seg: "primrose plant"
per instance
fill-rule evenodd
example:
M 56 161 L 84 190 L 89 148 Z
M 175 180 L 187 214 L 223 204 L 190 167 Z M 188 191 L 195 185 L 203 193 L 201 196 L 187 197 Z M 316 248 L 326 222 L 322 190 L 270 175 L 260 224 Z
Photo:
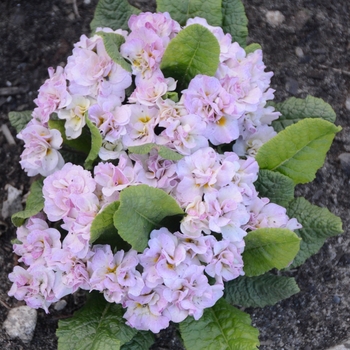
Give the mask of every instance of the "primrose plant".
M 59 349 L 148 349 L 154 341 L 154 334 L 168 327 L 171 322 L 177 324 L 186 349 L 254 349 L 259 345 L 258 330 L 251 326 L 249 316 L 236 306 L 259 307 L 273 304 L 298 292 L 298 287 L 294 279 L 273 272 L 300 265 L 320 248 L 327 237 L 342 233 L 341 221 L 327 210 L 310 204 L 305 198 L 294 198 L 294 187 L 313 180 L 339 128 L 334 125 L 335 115 L 331 107 L 321 100 L 310 96 L 304 100 L 292 98 L 282 103 L 273 103 L 274 90 L 269 87 L 273 72 L 266 72 L 259 44 L 246 45 L 247 22 L 241 0 L 182 1 L 180 6 L 165 0 L 158 0 L 156 13 L 142 13 L 124 0 L 101 0 L 97 7 L 90 37 L 83 35 L 75 45 L 65 67 L 49 68 L 49 77 L 40 88 L 34 111 L 12 112 L 9 117 L 24 145 L 20 163 L 29 176 L 34 177 L 25 210 L 13 215 L 12 220 L 18 228 L 14 248 L 20 263 L 9 276 L 13 284 L 8 294 L 48 313 L 51 304 L 80 289 L 88 291 L 87 303 L 71 319 L 61 320 L 57 332 Z

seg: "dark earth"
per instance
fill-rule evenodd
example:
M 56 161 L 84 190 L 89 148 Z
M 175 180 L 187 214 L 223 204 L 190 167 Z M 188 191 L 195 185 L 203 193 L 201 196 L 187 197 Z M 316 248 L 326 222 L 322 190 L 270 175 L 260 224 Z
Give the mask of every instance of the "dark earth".
M 350 43 L 350 2 L 346 0 L 243 0 L 249 22 L 249 42 L 256 42 L 262 45 L 267 70 L 275 72 L 271 85 L 276 91 L 275 95 L 278 102 L 292 96 L 304 98 L 308 95 L 322 98 L 332 106 L 337 115 L 337 123 L 344 128 L 336 137 L 323 168 L 319 170 L 313 183 L 298 187 L 297 194 L 304 196 L 314 204 L 327 208 L 343 220 L 344 234 L 327 240 L 320 252 L 307 260 L 303 266 L 287 273 L 295 277 L 301 290 L 298 294 L 273 306 L 260 309 L 245 309 L 252 317 L 252 324 L 260 329 L 261 349 L 309 350 L 326 349 L 350 337 L 350 253 L 349 210 L 350 206 L 349 189 L 350 164 L 346 160 L 346 153 L 350 151 Z M 47 77 L 47 67 L 63 65 L 80 35 L 89 33 L 89 25 L 98 0 L 0 0 L 0 123 L 7 125 L 14 138 L 16 133 L 9 123 L 7 115 L 9 111 L 34 109 L 33 99 L 37 96 L 37 90 Z M 0 349 L 57 350 L 56 328 L 58 320 L 68 317 L 82 305 L 84 298 L 82 294 L 67 297 L 67 306 L 60 312 L 53 310 L 47 315 L 39 309 L 38 320 L 33 340 L 30 345 L 9 338 L 2 328 L 2 323 L 6 319 L 9 309 L 23 304 L 6 295 L 11 285 L 7 277 L 17 261 L 11 250 L 11 241 L 15 236 L 15 231 L 9 218 L 0 217 Z M 21 144 L 16 138 L 13 146 L 0 131 L 0 207 L 7 198 L 6 184 L 22 190 L 22 196 L 28 192 L 30 180 L 19 167 L 19 157 L 22 151 Z M 157 335 L 157 342 L 151 349 L 183 349 L 174 327 Z M 267 11 L 280 11 L 285 17 L 283 22 L 275 27 L 268 23 L 266 16 Z M 144 10 L 155 10 L 154 1 L 138 1 L 133 3 Z

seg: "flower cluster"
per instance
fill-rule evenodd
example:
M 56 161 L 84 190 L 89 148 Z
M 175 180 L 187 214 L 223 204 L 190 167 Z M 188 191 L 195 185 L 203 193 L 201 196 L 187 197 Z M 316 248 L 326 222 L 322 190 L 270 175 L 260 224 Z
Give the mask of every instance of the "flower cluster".
M 108 302 L 120 303 L 126 310 L 125 317 L 129 325 L 138 329 L 156 332 L 167 327 L 170 321 L 181 322 L 189 315 L 197 319 L 223 295 L 224 283 L 244 274 L 242 255 L 245 245 L 244 238 L 249 230 L 265 227 L 296 229 L 301 225 L 294 219 L 289 219 L 284 208 L 259 197 L 254 185 L 259 169 L 254 157 L 260 146 L 276 134 L 270 124 L 280 115 L 265 103 L 273 98 L 273 91 L 269 86 L 272 73 L 264 72 L 261 49 L 249 54 L 218 27 L 212 27 L 202 18 L 189 19 L 185 27 L 195 24 L 205 26 L 216 38 L 220 46 L 219 66 L 214 76 L 196 75 L 185 90 L 176 92 L 176 80 L 163 75 L 160 66 L 164 52 L 171 41 L 183 28 L 166 13 L 132 15 L 129 21 L 130 32 L 101 28 L 96 31 L 124 37 L 119 53 L 131 64 L 131 73 L 111 59 L 106 50 L 102 36 L 96 34 L 89 38 L 83 35 L 74 48 L 65 68 L 49 69 L 49 78 L 40 88 L 32 120 L 18 136 L 25 144 L 20 164 L 30 177 L 39 174 L 46 177 L 43 186 L 44 208 L 42 213 L 30 218 L 17 231 L 18 242 L 13 248 L 26 268 L 16 266 L 10 277 L 13 284 L 9 294 L 35 308 L 41 307 L 47 311 L 50 305 L 79 288 L 100 291 Z M 118 201 L 122 189 L 145 184 L 162 190 L 173 197 L 186 214 L 175 233 L 164 227 L 151 231 L 147 249 L 140 253 L 135 250 L 114 250 L 107 244 L 90 245 L 90 229 L 94 219 L 108 204 Z M 101 161 L 90 171 L 69 162 L 65 163 L 60 152 L 64 138 L 70 140 L 80 139 L 88 119 L 99 131 L 103 142 L 98 154 Z M 146 145 L 152 143 L 165 147 L 183 156 L 179 161 L 164 159 L 155 147 L 147 154 L 136 154 L 129 151 L 129 147 Z M 49 121 L 53 115 L 64 122 L 65 136 L 57 130 L 49 128 Z M 63 234 L 48 225 L 47 221 L 59 223 Z M 167 98 L 178 93 L 179 100 Z M 228 151 L 220 152 L 222 144 Z

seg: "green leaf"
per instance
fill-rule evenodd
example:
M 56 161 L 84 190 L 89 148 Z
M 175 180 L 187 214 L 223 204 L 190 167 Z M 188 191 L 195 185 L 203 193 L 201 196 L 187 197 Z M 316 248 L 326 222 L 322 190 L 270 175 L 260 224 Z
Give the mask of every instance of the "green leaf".
M 173 91 L 170 91 L 168 92 L 164 95 L 162 97 L 164 100 L 169 99 L 175 102 L 179 102 L 179 97 L 177 92 Z
M 245 47 L 245 51 L 247 55 L 250 53 L 254 52 L 259 49 L 261 50 L 262 49 L 260 44 L 256 43 L 253 43 Z
M 218 41 L 212 33 L 206 28 L 198 24 L 193 24 L 180 31 L 178 35 L 173 39 L 171 40 L 164 53 L 160 67 L 166 77 L 172 77 L 178 81 L 178 88 L 181 90 L 188 87 L 188 85 L 192 78 L 199 74 L 213 76 L 218 68 L 220 49 Z
M 91 225 L 90 234 L 90 244 L 94 243 L 96 240 L 102 236 L 106 236 L 112 238 L 118 234 L 113 222 L 113 216 L 119 207 L 120 203 L 119 201 L 115 201 L 107 206 L 103 211 L 96 215 Z
M 310 96 L 307 96 L 306 99 L 303 99 L 292 97 L 281 103 L 274 103 L 272 102 L 268 104 L 274 106 L 277 111 L 281 112 L 282 115 L 276 120 L 271 123 L 276 132 L 279 132 L 287 127 L 292 124 L 296 123 L 300 120 L 307 118 L 320 118 L 328 121 L 334 123 L 336 118 L 336 114 L 330 105 L 321 99 Z
M 33 182 L 30 188 L 30 192 L 27 198 L 26 202 L 26 206 L 25 210 L 16 213 L 12 215 L 11 219 L 13 224 L 17 227 L 22 226 L 25 220 L 26 219 L 39 213 L 43 209 L 44 205 L 44 200 L 42 192 L 43 184 L 43 180 L 38 180 Z
M 124 69 L 129 72 L 132 72 L 131 65 L 127 62 L 125 60 L 122 56 L 119 51 L 120 47 L 125 41 L 124 37 L 121 35 L 115 33 L 97 32 L 96 34 L 102 37 L 106 51 L 113 61 L 118 64 Z
M 113 249 L 117 248 L 119 250 L 124 249 L 122 250 L 126 251 L 130 250 L 131 246 L 121 238 L 115 226 L 114 227 L 113 217 L 118 208 L 121 202 L 117 201 L 110 204 L 99 213 L 95 218 L 92 223 L 90 231 L 91 233 L 90 244 L 109 244 Z
M 164 159 L 170 160 L 177 161 L 183 158 L 184 157 L 180 154 L 172 150 L 167 147 L 162 145 L 158 145 L 154 143 L 148 143 L 150 144 L 146 144 L 138 146 L 133 146 L 128 148 L 128 149 L 131 153 L 142 154 L 147 154 L 151 152 L 151 150 L 155 148 L 157 150 L 159 155 Z
M 15 111 L 9 112 L 9 120 L 11 124 L 16 130 L 17 134 L 18 133 L 25 128 L 28 123 L 32 118 L 32 111 L 30 110 L 27 110 L 19 112 Z
M 132 340 L 125 344 L 121 347 L 121 350 L 149 350 L 152 344 L 154 343 L 155 339 L 154 335 L 152 332 L 140 331 L 132 338 Z
M 302 197 L 300 197 L 292 201 L 287 208 L 287 213 L 289 217 L 298 219 L 296 220 L 303 225 L 302 229 L 296 230 L 296 232 L 302 239 L 300 246 L 300 250 L 290 268 L 294 268 L 304 263 L 307 258 L 318 252 L 328 237 L 335 236 L 343 232 L 341 219 L 330 212 L 326 208 L 322 208 L 312 204 Z
M 166 217 L 176 215 L 184 215 L 184 213 L 173 197 L 167 194 L 162 190 L 145 185 L 138 185 L 129 187 L 121 191 L 120 198 L 120 206 L 114 215 L 114 224 L 118 231 L 120 236 L 127 242 L 132 245 L 133 249 L 141 252 L 147 247 L 150 232 L 154 229 L 159 229 L 161 221 Z
M 274 275 L 270 274 L 266 274 L 252 277 L 242 276 L 225 284 L 225 298 L 229 303 L 246 307 L 264 307 L 268 305 L 273 305 L 280 301 L 289 297 L 299 292 L 300 290 L 294 278 Z
M 121 29 L 128 30 L 128 23 L 129 17 L 133 14 L 137 14 L 141 11 L 130 5 L 127 0 L 99 0 L 94 15 L 94 17 L 90 25 L 91 31 L 94 33 L 97 27 L 108 27 L 114 30 Z
M 57 119 L 59 120 L 49 120 L 48 124 L 50 129 L 55 129 L 59 131 L 60 132 L 63 139 L 63 143 L 74 150 L 87 154 L 90 146 L 91 144 L 91 136 L 87 128 L 84 128 L 80 137 L 76 139 L 72 139 L 68 140 L 66 137 L 64 123 L 65 125 L 65 120 L 61 120 Z
M 241 0 L 222 0 L 222 12 L 223 16 L 222 27 L 225 32 L 231 34 L 233 42 L 238 42 L 242 47 L 246 47 L 246 39 L 248 35 L 248 20 L 246 16 L 244 6 Z
M 254 231 L 249 232 L 245 238 L 246 246 L 243 254 L 244 268 L 244 272 L 248 277 L 260 275 L 274 268 L 281 269 L 287 267 L 292 262 L 299 250 L 300 244 L 300 238 L 293 232 L 287 229 L 279 228 L 261 228 Z
M 295 184 L 311 182 L 315 177 L 316 171 L 323 165 L 326 154 L 330 147 L 336 133 L 340 131 L 342 127 L 338 127 L 331 123 L 322 119 L 316 118 L 317 119 L 308 118 L 300 121 L 296 124 L 291 125 L 271 139 L 260 148 L 256 156 L 256 159 L 261 169 L 267 169 L 279 172 L 291 178 Z
M 200 17 L 205 18 L 210 25 L 215 26 L 221 26 L 222 22 L 221 1 L 219 0 L 184 0 L 180 1 L 164 0 L 157 0 L 157 12 L 170 12 L 171 18 L 179 22 L 181 26 L 184 26 L 189 18 Z
M 59 321 L 58 328 L 56 333 L 58 337 L 58 350 L 119 350 L 123 344 L 127 343 L 133 338 L 137 331 L 129 326 L 125 325 L 125 321 L 122 317 L 125 311 L 120 304 L 113 303 L 109 303 L 104 299 L 103 294 L 96 293 L 92 293 L 83 308 L 76 312 L 72 318 Z
M 92 168 L 93 164 L 98 157 L 99 151 L 102 145 L 102 137 L 99 130 L 90 120 L 86 114 L 86 124 L 90 130 L 91 134 L 91 148 L 86 160 L 85 161 L 84 167 L 88 170 Z
M 257 349 L 259 342 L 258 338 L 259 332 L 257 329 L 251 326 L 250 316 L 234 307 L 229 304 L 222 298 L 213 307 L 205 309 L 202 317 L 197 321 L 192 317 L 187 317 L 184 321 L 180 323 L 180 330 L 181 336 L 184 341 L 186 350 L 196 350 L 200 349 L 211 350 L 225 349 L 234 350 L 248 350 Z
M 264 169 L 260 169 L 258 176 L 258 180 L 254 184 L 256 189 L 259 193 L 259 197 L 268 197 L 271 202 L 278 204 L 284 207 L 286 207 L 290 201 L 294 199 L 294 184 L 293 180 L 286 176 L 280 173 Z

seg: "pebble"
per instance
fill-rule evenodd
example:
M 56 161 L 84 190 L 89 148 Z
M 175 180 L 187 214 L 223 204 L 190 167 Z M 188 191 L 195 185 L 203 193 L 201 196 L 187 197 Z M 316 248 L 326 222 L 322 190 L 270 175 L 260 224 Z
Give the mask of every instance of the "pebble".
M 349 110 L 350 110 L 350 97 L 349 95 L 346 99 L 345 104 L 346 109 Z
M 295 79 L 291 78 L 287 78 L 287 80 L 285 86 L 286 91 L 293 95 L 297 95 L 299 86 L 297 81 Z
M 335 347 L 328 348 L 328 350 L 349 350 L 350 346 L 350 339 L 347 340 L 342 343 L 344 344 L 333 346 Z
M 296 56 L 300 58 L 304 57 L 304 54 L 302 48 L 298 47 L 296 47 L 295 50 Z
M 341 154 L 340 154 L 338 158 L 340 161 L 341 167 L 344 172 L 348 175 L 350 175 L 350 153 L 345 152 Z
M 285 19 L 285 16 L 279 11 L 267 11 L 266 16 L 267 23 L 274 28 L 277 27 L 283 23 Z
M 25 343 L 30 343 L 33 337 L 37 321 L 37 310 L 33 309 L 28 306 L 20 306 L 10 310 L 6 320 L 4 321 L 3 326 L 10 338 L 17 338 L 21 339 Z
M 60 311 L 62 310 L 66 307 L 67 303 L 65 300 L 60 300 L 54 304 L 54 308 L 56 311 Z
M 311 17 L 311 12 L 305 9 L 301 9 L 303 10 L 298 11 L 294 18 L 293 24 L 298 31 L 302 29 L 307 22 Z
M 335 295 L 335 297 L 334 295 L 332 300 L 335 304 L 339 304 L 341 300 L 339 296 Z
M 1 212 L 2 218 L 5 219 L 9 217 L 13 214 L 24 209 L 21 203 L 22 201 L 22 190 L 19 190 L 12 186 L 8 184 L 4 187 L 8 192 L 8 196 L 7 200 L 3 202 L 3 204 Z

